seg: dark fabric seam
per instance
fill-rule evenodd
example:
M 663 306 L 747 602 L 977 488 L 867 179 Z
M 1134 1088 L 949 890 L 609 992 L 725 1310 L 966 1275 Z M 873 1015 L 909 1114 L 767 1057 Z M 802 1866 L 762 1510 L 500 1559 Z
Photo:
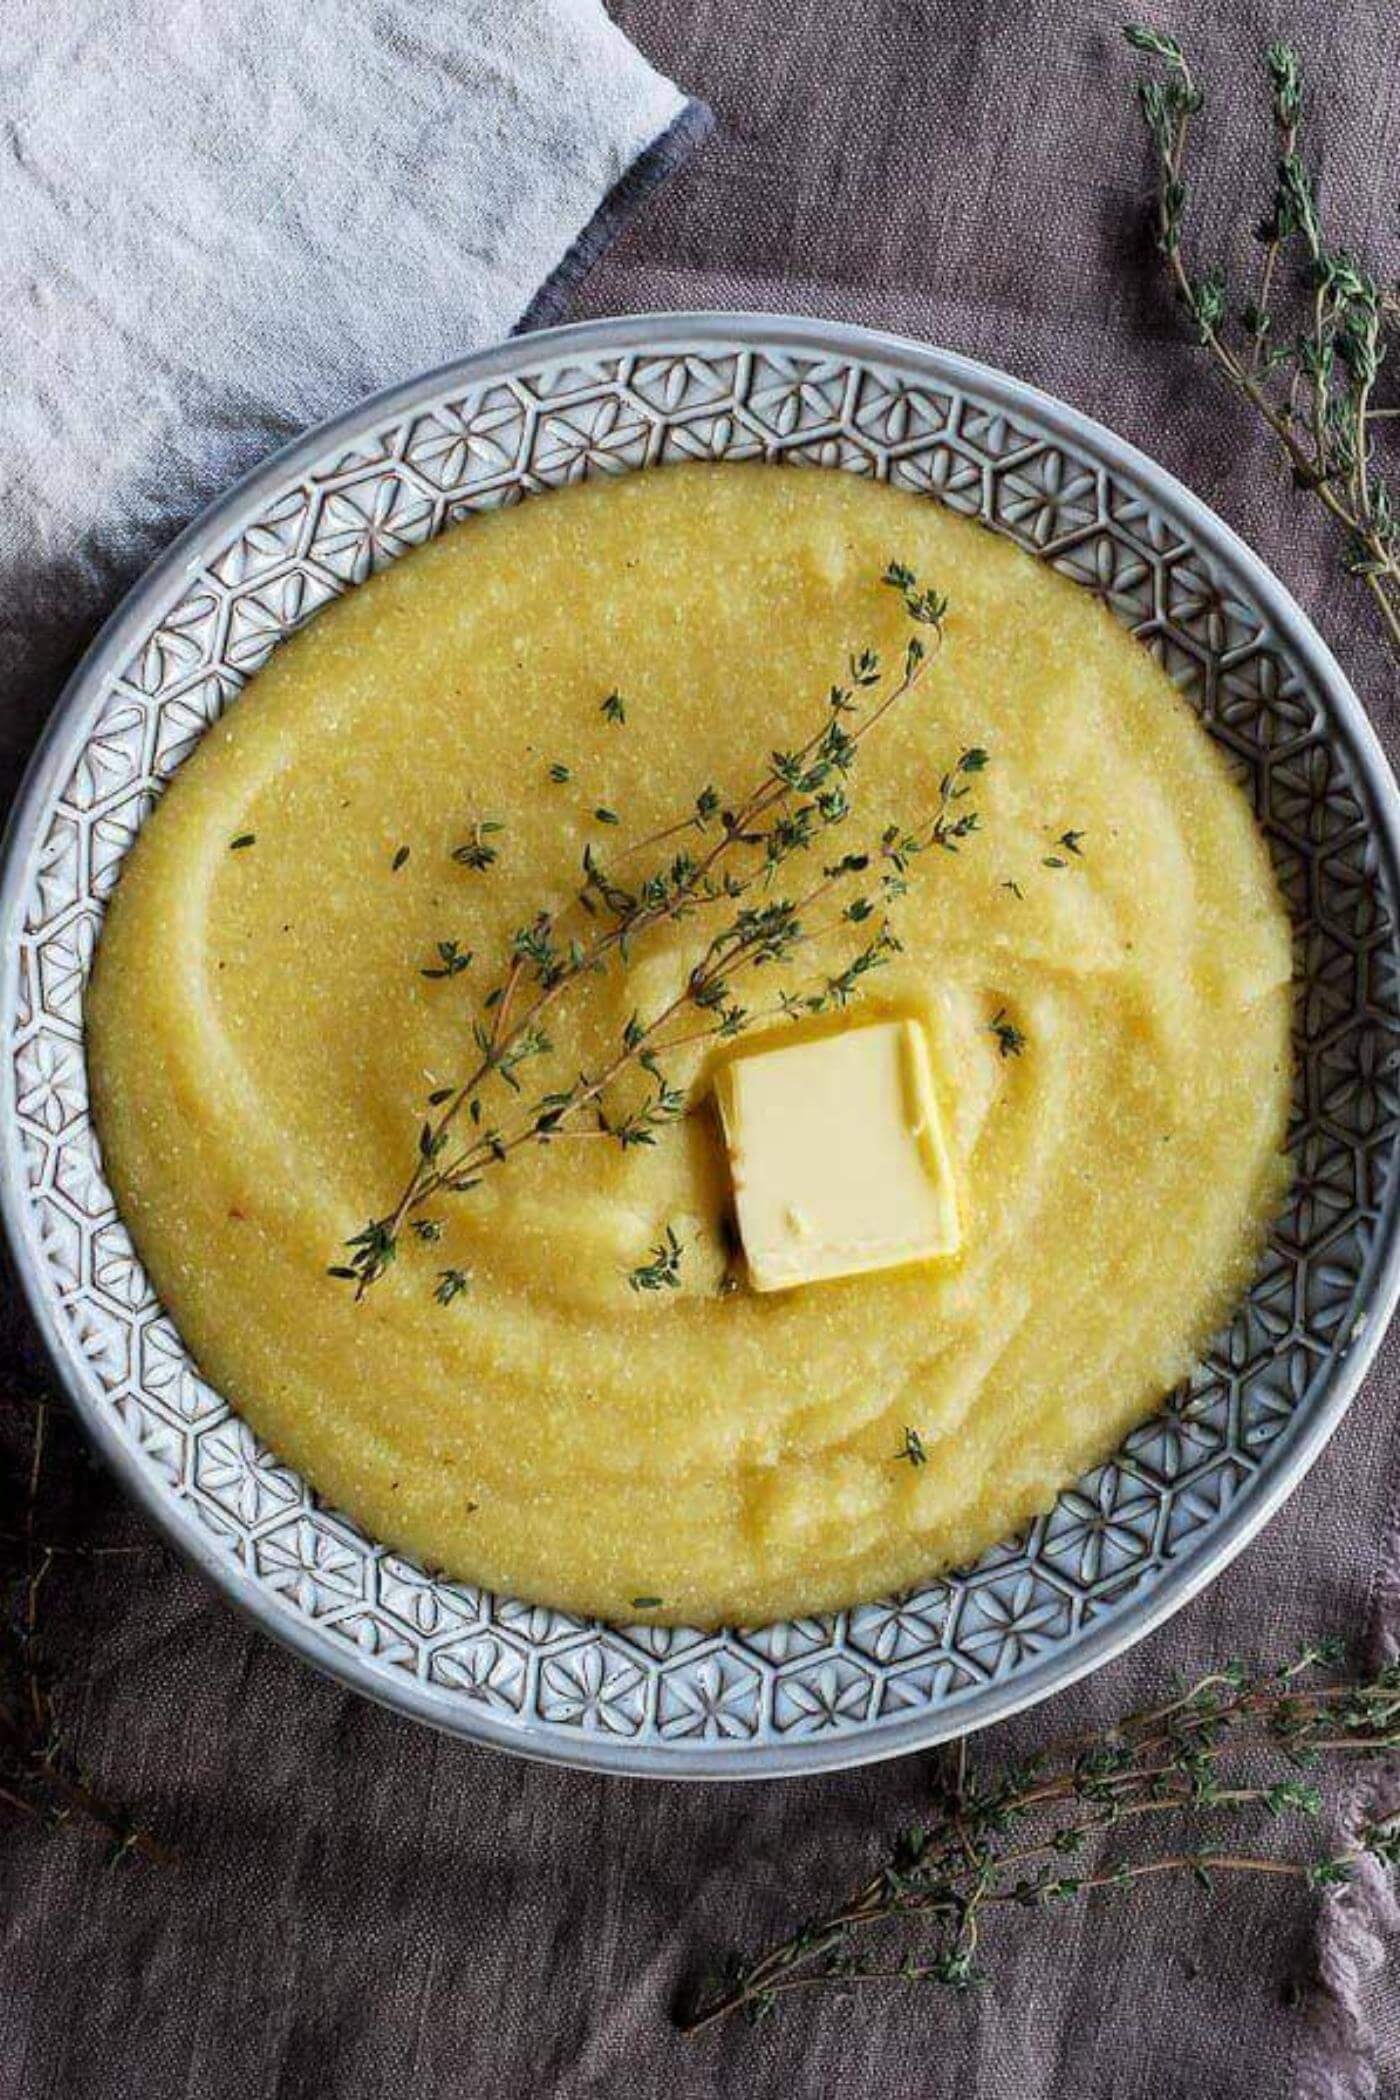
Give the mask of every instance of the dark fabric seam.
M 548 276 L 511 332 L 513 336 L 552 326 L 564 316 L 579 285 L 616 240 L 634 216 L 712 133 L 716 124 L 712 110 L 702 101 L 691 98 L 670 125 L 639 154 L 609 191 L 553 272 Z

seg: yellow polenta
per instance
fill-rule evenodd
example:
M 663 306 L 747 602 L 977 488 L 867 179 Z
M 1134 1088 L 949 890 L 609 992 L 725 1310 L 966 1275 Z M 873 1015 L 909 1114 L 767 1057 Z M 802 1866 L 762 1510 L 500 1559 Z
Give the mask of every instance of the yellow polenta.
M 684 467 L 568 490 L 465 524 L 341 600 L 283 646 L 203 741 L 139 836 L 108 916 L 87 1005 L 93 1087 L 106 1168 L 150 1275 L 204 1372 L 278 1452 L 378 1536 L 470 1580 L 581 1611 L 705 1622 L 802 1613 L 877 1594 L 978 1553 L 1108 1452 L 1192 1364 L 1246 1282 L 1279 1193 L 1289 1076 L 1290 931 L 1244 797 L 1163 672 L 1099 603 L 1004 542 L 927 501 L 839 473 Z M 427 1093 L 470 1067 L 472 1022 L 518 926 L 572 894 L 586 842 L 606 857 L 685 810 L 709 781 L 734 797 L 822 721 L 828 688 L 864 644 L 897 656 L 909 629 L 881 573 L 896 558 L 952 601 L 941 661 L 862 749 L 844 841 L 929 812 L 947 764 L 970 745 L 990 754 L 973 787 L 980 825 L 957 854 L 927 854 L 895 921 L 904 947 L 856 1009 L 922 1016 L 929 1033 L 965 1235 L 955 1258 L 771 1295 L 721 1291 L 726 1172 L 703 1043 L 668 1061 L 696 1108 L 651 1151 L 587 1137 L 522 1152 L 474 1193 L 438 1203 L 439 1243 L 412 1240 L 363 1302 L 326 1274 L 347 1234 L 390 1207 L 409 1168 Z M 569 1080 L 676 990 L 701 934 L 664 930 L 556 1007 L 535 1089 Z M 683 1246 L 680 1290 L 634 1291 L 627 1279 L 669 1227 Z M 498 860 L 473 871 L 450 857 L 483 818 Z M 440 940 L 475 954 L 468 971 L 429 978 Z M 433 1296 L 444 1267 L 470 1272 L 470 1289 L 446 1306 Z M 616 688 L 625 724 L 600 707 Z

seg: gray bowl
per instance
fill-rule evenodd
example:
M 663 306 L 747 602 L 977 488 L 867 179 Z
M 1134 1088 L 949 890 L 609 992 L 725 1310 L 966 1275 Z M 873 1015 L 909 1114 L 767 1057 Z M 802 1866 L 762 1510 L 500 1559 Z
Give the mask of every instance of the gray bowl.
M 1236 1554 L 1308 1469 L 1358 1386 L 1400 1289 L 1396 1218 L 1397 788 L 1353 691 L 1307 619 L 1258 558 L 1177 482 L 1106 430 L 1004 374 L 913 343 L 824 322 L 748 314 L 636 317 L 529 336 L 390 390 L 303 438 L 256 471 L 186 532 L 116 612 L 69 685 L 39 747 L 11 821 L 3 879 L 4 1128 L 0 1204 L 24 1290 L 66 1390 L 97 1448 L 163 1532 L 268 1632 L 352 1688 L 445 1729 L 530 1756 L 656 1776 L 755 1777 L 812 1771 L 892 1755 L 985 1725 L 1073 1681 L 1152 1629 Z M 1043 1519 L 954 1576 L 842 1614 L 720 1633 L 602 1625 L 432 1577 L 320 1503 L 203 1382 L 141 1269 L 107 1187 L 89 1116 L 83 1033 L 85 971 L 123 855 L 162 785 L 274 646 L 324 603 L 453 521 L 575 479 L 690 459 L 759 459 L 875 475 L 978 518 L 1095 592 L 1160 657 L 1236 767 L 1268 839 L 1297 932 L 1295 1187 L 1249 1295 L 1195 1377 Z

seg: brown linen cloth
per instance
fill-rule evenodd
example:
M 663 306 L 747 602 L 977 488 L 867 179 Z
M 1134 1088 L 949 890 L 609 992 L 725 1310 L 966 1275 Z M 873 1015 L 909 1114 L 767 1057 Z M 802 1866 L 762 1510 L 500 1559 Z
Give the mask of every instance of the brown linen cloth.
M 75 1563 L 54 1581 L 49 1626 L 69 1718 L 92 1768 L 180 1849 L 181 1865 L 109 1872 L 89 1839 L 5 1831 L 0 2013 L 1 2100 L 408 2100 L 690 2100 L 1283 2100 L 1286 2095 L 1400 2095 L 1400 1993 L 1342 1913 L 1327 1920 L 1324 1958 L 1351 2003 L 1317 1997 L 1316 1904 L 1287 1884 L 1166 1885 L 996 1926 L 986 1989 L 964 2000 L 931 1990 L 792 2003 L 766 2025 L 683 2043 L 667 2026 L 673 1994 L 714 1956 L 759 1944 L 844 1891 L 869 1863 L 877 1837 L 917 1814 L 930 1771 L 922 1757 L 821 1779 L 730 1788 L 644 1785 L 535 1768 L 432 1736 L 325 1683 L 244 1627 L 194 1576 L 155 1557 Z M 617 18 L 651 60 L 715 107 L 720 132 L 585 283 L 576 312 L 712 304 L 801 309 L 887 326 L 985 358 L 1063 395 L 1163 460 L 1257 546 L 1312 612 L 1349 669 L 1393 755 L 1400 750 L 1400 692 L 1361 599 L 1254 429 L 1210 382 L 1156 289 L 1139 226 L 1144 163 L 1114 6 L 1054 0 L 623 0 Z M 1396 1568 L 1400 1352 L 1393 1340 L 1329 1449 L 1285 1510 L 1212 1588 L 1125 1659 L 975 1745 L 989 1758 L 1075 1730 L 1158 1693 L 1173 1675 L 1234 1654 L 1274 1657 L 1327 1630 L 1381 1642 L 1379 1570 Z M 1295 0 L 1288 15 L 1241 0 L 1182 0 L 1170 17 L 1215 90 L 1209 142 L 1217 227 L 1242 233 L 1266 174 L 1255 55 L 1287 28 L 1311 65 L 1327 209 L 1354 240 L 1391 256 L 1400 143 L 1400 17 L 1395 6 Z M 74 1484 L 95 1543 L 138 1543 L 146 1534 L 107 1484 Z M 37 1370 L 31 1344 L 11 1317 L 13 1376 Z

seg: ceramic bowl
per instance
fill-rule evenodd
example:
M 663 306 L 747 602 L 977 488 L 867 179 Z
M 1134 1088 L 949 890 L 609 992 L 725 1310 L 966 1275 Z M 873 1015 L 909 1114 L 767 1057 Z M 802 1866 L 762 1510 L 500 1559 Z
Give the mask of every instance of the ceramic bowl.
M 1396 1300 L 1397 788 L 1354 693 L 1303 613 L 1254 554 L 1180 484 L 1102 427 L 1009 377 L 944 352 L 828 322 L 731 314 L 634 317 L 526 337 L 392 389 L 292 444 L 207 512 L 148 574 L 103 631 L 55 710 L 12 818 L 3 881 L 4 1139 L 0 1199 L 20 1277 L 63 1384 L 100 1453 L 163 1532 L 267 1632 L 356 1690 L 449 1731 L 531 1756 L 656 1776 L 769 1777 L 883 1757 L 974 1729 L 1061 1688 L 1148 1632 L 1236 1554 L 1306 1471 L 1354 1393 Z M 1295 925 L 1297 990 L 1293 1192 L 1248 1295 L 1194 1377 L 1046 1516 L 957 1574 L 839 1614 L 722 1633 L 604 1625 L 434 1577 L 320 1502 L 202 1379 L 141 1269 L 108 1187 L 89 1116 L 83 1021 L 84 976 L 123 856 L 165 782 L 279 641 L 328 601 L 453 522 L 585 476 L 625 474 L 693 458 L 873 475 L 983 521 L 1101 598 L 1165 665 L 1235 768 L 1268 840 Z

